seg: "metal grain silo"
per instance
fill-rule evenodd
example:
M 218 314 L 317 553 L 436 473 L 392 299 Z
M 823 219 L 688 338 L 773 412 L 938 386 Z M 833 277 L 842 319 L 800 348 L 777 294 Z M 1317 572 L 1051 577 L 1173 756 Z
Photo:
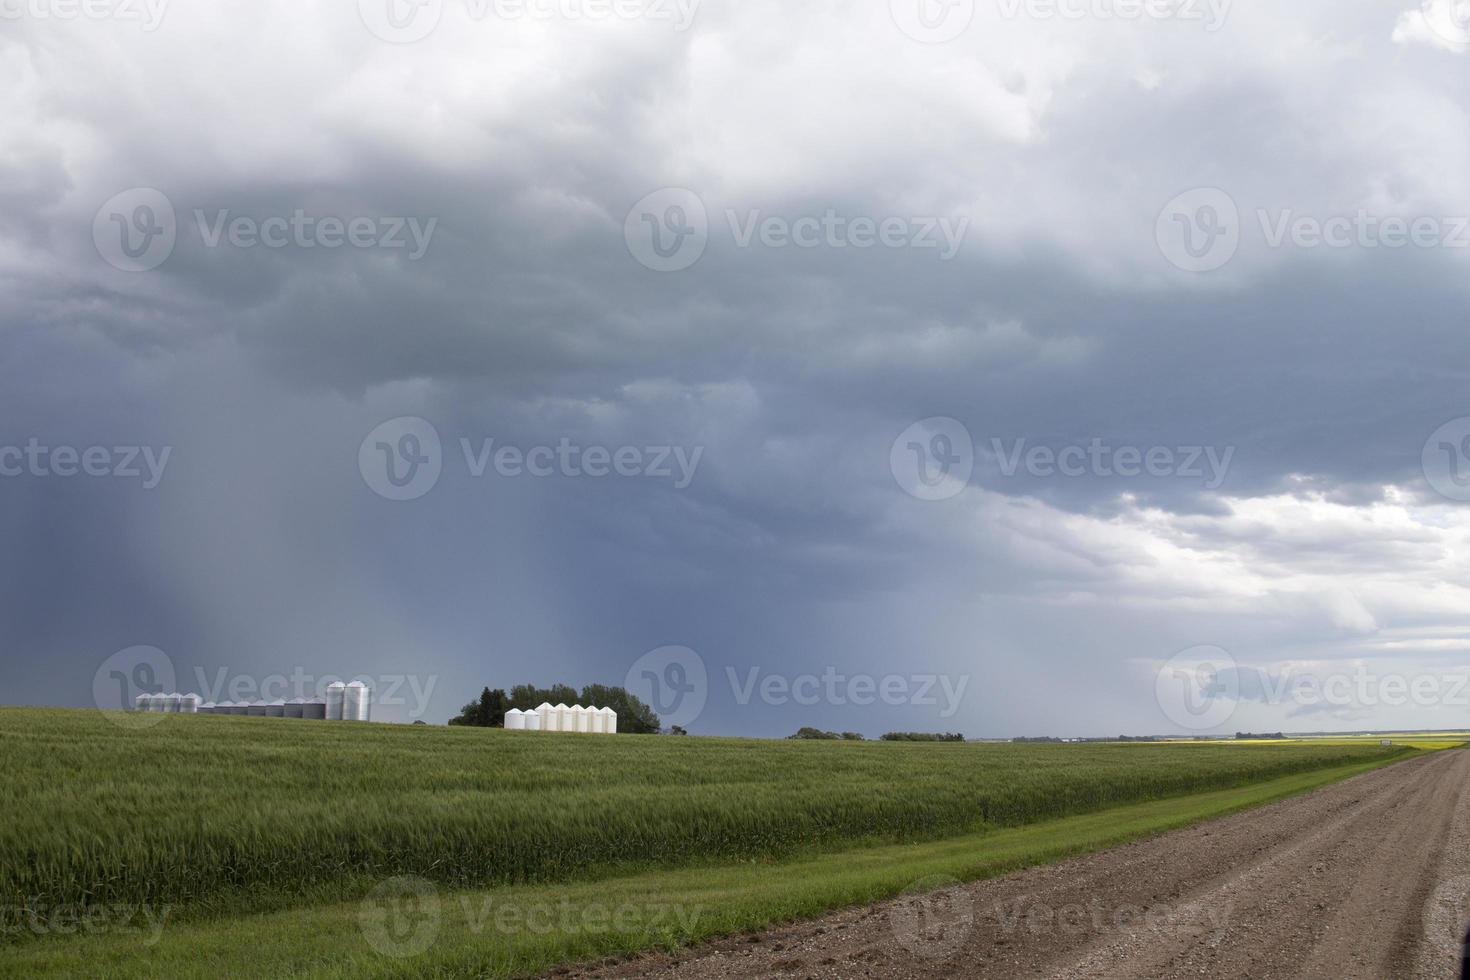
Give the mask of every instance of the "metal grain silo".
M 249 704 L 246 713 L 250 716 L 264 717 L 267 713 L 267 704 L 262 701 L 254 701 Z
M 238 702 L 231 701 L 221 702 L 226 714 L 233 716 L 247 715 L 248 711 L 248 704 L 242 701 Z
M 535 709 L 539 722 L 539 729 L 543 731 L 552 731 L 556 729 L 556 720 L 555 709 L 548 702 L 544 702 Z
M 281 699 L 277 699 L 266 704 L 266 715 L 269 717 L 284 717 L 285 713 L 285 701 Z
M 181 713 L 198 713 L 202 699 L 198 694 L 189 693 L 182 696 L 180 706 Z
M 540 731 L 542 727 L 542 715 L 536 710 L 529 710 L 524 713 L 523 719 L 525 729 L 529 731 Z
M 344 706 L 346 685 L 341 681 L 330 683 L 326 689 L 325 712 L 325 720 L 344 720 Z
M 507 730 L 526 730 L 526 722 L 525 713 L 519 709 L 513 708 L 506 712 L 504 720 L 504 728 Z
M 563 703 L 558 703 L 552 710 L 553 725 L 551 731 L 575 731 L 575 723 L 571 709 Z
M 327 716 L 327 704 L 325 700 L 317 699 L 311 699 L 303 702 L 302 706 L 303 710 L 302 717 L 309 720 L 324 720 Z
M 216 713 L 217 706 L 216 702 L 210 701 L 206 701 L 199 706 L 199 713 L 206 714 L 212 714 Z
M 286 702 L 284 708 L 284 717 L 291 718 L 302 718 L 305 701 L 301 698 L 295 698 Z
M 135 706 L 135 710 L 145 712 L 150 710 L 151 695 L 146 693 L 138 695 L 134 700 Z
M 594 706 L 589 706 L 588 711 L 588 719 L 589 725 L 588 730 L 590 733 L 599 734 L 605 732 L 604 723 L 604 716 L 601 709 Z
M 370 691 L 367 685 L 359 681 L 354 681 L 346 685 L 344 695 L 343 720 L 369 721 Z
M 168 713 L 178 713 L 180 709 L 182 695 L 177 692 L 171 692 L 164 695 L 164 705 L 163 710 Z
M 599 710 L 603 717 L 603 732 L 609 734 L 617 733 L 617 713 L 609 707 L 604 707 Z

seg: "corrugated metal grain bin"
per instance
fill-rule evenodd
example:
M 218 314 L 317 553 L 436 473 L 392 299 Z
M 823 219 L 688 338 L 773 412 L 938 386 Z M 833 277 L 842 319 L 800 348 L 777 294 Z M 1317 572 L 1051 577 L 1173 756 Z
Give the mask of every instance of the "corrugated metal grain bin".
M 574 731 L 574 722 L 570 708 L 563 703 L 558 703 L 551 711 L 552 723 L 551 731 Z
M 604 723 L 603 732 L 610 734 L 617 733 L 617 713 L 609 707 L 605 707 L 600 710 L 604 719 Z
M 524 725 L 526 730 L 531 731 L 540 731 L 542 727 L 542 716 L 537 710 L 529 710 L 524 713 Z
M 232 702 L 230 708 L 230 714 L 240 716 L 247 715 L 249 710 L 249 704 L 243 700 L 236 702 Z
M 526 724 L 525 714 L 520 709 L 512 708 L 506 712 L 504 720 L 504 728 L 507 730 L 526 730 Z
M 366 684 L 358 681 L 354 681 L 346 685 L 344 697 L 343 720 L 368 721 L 370 708 L 370 690 Z
M 604 732 L 604 716 L 600 708 L 594 707 L 589 707 L 588 712 L 589 732 L 596 734 Z
M 268 703 L 266 707 L 266 715 L 269 717 L 284 717 L 285 713 L 285 701 L 281 699 L 277 699 Z
M 145 693 L 137 695 L 135 699 L 135 711 L 150 711 L 151 698 L 150 694 Z
M 180 709 L 181 713 L 198 713 L 202 699 L 199 695 L 193 693 L 189 693 L 182 696 L 181 700 Z
M 344 706 L 346 685 L 339 681 L 329 684 L 326 689 L 325 714 L 326 720 L 344 720 Z
M 539 722 L 539 728 L 543 731 L 550 731 L 555 730 L 555 709 L 548 702 L 544 702 L 535 709 Z
M 164 711 L 170 713 L 178 713 L 180 710 L 182 695 L 177 692 L 172 692 L 164 695 Z
M 579 705 L 574 705 L 572 710 L 575 726 L 574 730 L 580 733 L 591 733 L 591 714 L 593 709 Z
M 291 718 L 302 718 L 305 701 L 301 698 L 295 698 L 286 702 L 285 706 L 284 717 Z
M 149 708 L 150 712 L 161 712 L 165 710 L 165 702 L 166 696 L 162 693 L 154 693 L 150 695 Z
M 262 701 L 250 702 L 246 713 L 251 716 L 263 717 L 267 715 L 267 704 Z
M 207 701 L 199 706 L 199 713 L 206 714 L 212 714 L 216 713 L 217 706 L 216 702 L 211 701 Z
M 303 710 L 302 717 L 309 720 L 322 720 L 326 718 L 327 705 L 325 700 L 317 699 L 310 699 L 303 702 L 302 706 Z

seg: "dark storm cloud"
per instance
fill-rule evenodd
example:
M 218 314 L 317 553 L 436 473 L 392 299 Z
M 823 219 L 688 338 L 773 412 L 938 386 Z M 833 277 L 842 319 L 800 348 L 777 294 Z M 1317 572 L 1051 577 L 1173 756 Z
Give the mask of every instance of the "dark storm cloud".
M 699 649 L 713 681 L 702 730 L 777 733 L 811 722 L 837 728 L 966 727 L 975 732 L 1167 728 L 1136 665 L 1198 643 L 1236 644 L 1263 661 L 1400 627 L 1453 629 L 1458 594 L 1435 589 L 1456 569 L 1465 516 L 1426 488 L 1419 456 L 1431 431 L 1466 414 L 1461 251 L 1267 248 L 1257 211 L 1452 215 L 1470 210 L 1457 56 L 1393 36 L 1393 20 L 1368 4 L 1235 13 L 1218 35 L 1165 25 L 993 22 L 947 47 L 918 46 L 896 31 L 883 9 L 704 10 L 692 31 L 574 23 L 441 32 L 418 45 L 383 46 L 354 17 L 270 9 L 215 19 L 179 7 L 146 38 L 104 24 L 26 23 L 0 50 L 9 86 L 0 239 L 4 443 L 123 440 L 175 448 L 160 488 L 0 480 L 13 547 L 3 566 L 10 700 L 85 703 L 95 664 L 133 642 L 160 645 L 191 671 L 415 671 L 440 680 L 430 717 L 442 719 L 485 682 L 622 680 L 640 653 L 673 642 Z M 676 446 L 704 451 L 689 487 L 636 479 L 472 477 L 459 440 L 514 445 Z M 765 670 L 969 677 L 960 716 L 938 719 L 930 707 L 739 704 L 726 673 Z M 1243 242 L 1234 261 L 1214 273 L 1181 273 L 1154 241 L 1160 208 L 1191 187 L 1225 188 L 1240 209 Z M 430 495 L 398 504 L 374 495 L 358 470 L 358 446 L 375 425 L 401 415 L 429 418 L 442 437 L 444 473 Z M 825 216 L 965 223 L 960 249 L 741 246 L 742 228 Z M 433 232 L 413 248 L 208 245 L 220 222 L 296 215 L 403 220 Z M 100 257 L 91 226 L 102 202 L 132 187 L 157 187 L 176 211 L 179 241 L 156 270 L 122 273 Z M 623 240 L 630 207 L 660 187 L 688 187 L 706 209 L 710 243 L 692 268 L 663 274 L 640 265 Z M 894 439 L 934 415 L 960 420 L 977 450 L 969 490 L 937 503 L 905 495 L 888 463 Z M 1006 471 L 1016 446 L 1057 454 L 1094 445 L 1229 463 L 1203 476 Z M 228 34 L 237 60 L 212 55 Z

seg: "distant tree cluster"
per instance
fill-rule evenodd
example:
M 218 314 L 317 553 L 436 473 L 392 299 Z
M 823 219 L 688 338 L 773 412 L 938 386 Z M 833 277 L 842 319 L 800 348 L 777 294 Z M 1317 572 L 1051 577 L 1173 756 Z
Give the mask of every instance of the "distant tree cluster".
M 796 734 L 787 737 L 791 739 L 806 740 L 839 740 L 860 741 L 864 740 L 864 735 L 854 732 L 844 732 L 840 733 L 822 730 L 812 727 L 801 727 Z
M 964 736 L 959 733 L 934 733 L 912 732 L 889 732 L 881 736 L 881 740 L 890 741 L 931 742 L 965 742 Z
M 587 685 L 579 692 L 569 685 L 555 684 L 545 689 L 524 684 L 513 687 L 508 694 L 505 690 L 484 688 L 478 700 L 465 705 L 459 716 L 449 719 L 449 725 L 477 727 L 503 728 L 505 713 L 512 709 L 533 710 L 542 703 L 610 707 L 616 712 L 619 733 L 654 734 L 660 732 L 660 721 L 651 708 L 622 688 L 596 684 Z

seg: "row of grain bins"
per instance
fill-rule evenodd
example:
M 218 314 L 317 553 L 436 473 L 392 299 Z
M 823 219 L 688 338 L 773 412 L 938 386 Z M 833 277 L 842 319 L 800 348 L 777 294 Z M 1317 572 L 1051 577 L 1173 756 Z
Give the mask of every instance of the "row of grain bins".
M 554 706 L 544 702 L 534 710 L 511 709 L 505 713 L 504 727 L 508 730 L 553 731 L 610 734 L 617 733 L 617 714 L 613 709 L 606 707 L 599 708 L 576 705 L 569 707 L 563 703 Z
M 134 710 L 152 712 L 239 715 L 327 720 L 370 721 L 370 690 L 366 684 L 355 681 L 347 684 L 335 682 L 327 687 L 325 699 L 303 699 L 246 702 L 204 701 L 198 694 L 161 693 L 137 695 Z

